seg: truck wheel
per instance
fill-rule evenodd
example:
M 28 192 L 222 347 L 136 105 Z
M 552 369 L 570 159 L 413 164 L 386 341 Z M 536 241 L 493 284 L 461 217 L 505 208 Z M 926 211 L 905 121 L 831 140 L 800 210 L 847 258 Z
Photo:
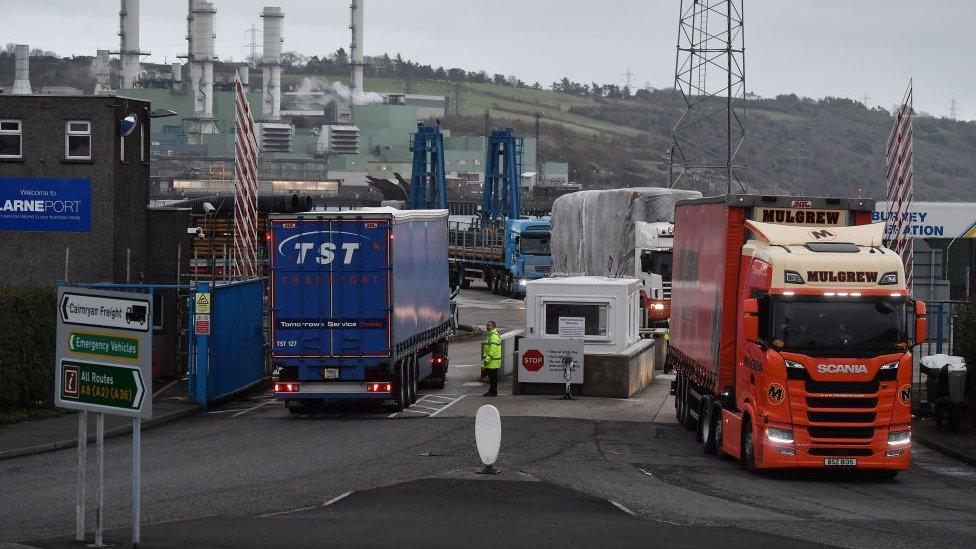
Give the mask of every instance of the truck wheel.
M 714 454 L 715 450 L 714 423 L 714 405 L 711 397 L 706 396 L 702 399 L 698 431 L 700 440 L 703 445 L 703 450 L 708 454 Z
M 678 374 L 676 378 L 675 404 L 676 408 L 676 417 L 679 425 L 684 426 L 685 421 L 684 398 L 685 398 L 684 391 L 684 378 L 682 374 Z
M 757 471 L 755 460 L 755 444 L 751 418 L 746 415 L 743 419 L 743 430 L 741 451 L 742 459 L 742 463 L 746 470 L 753 472 Z
M 394 378 L 395 376 L 394 387 L 393 402 L 392 409 L 397 412 L 404 410 L 409 405 L 408 402 L 405 374 L 404 361 L 401 360 L 395 367 Z
M 461 289 L 469 289 L 471 284 L 471 280 L 466 278 L 462 278 L 460 285 Z
M 408 401 L 411 406 L 414 403 L 418 400 L 418 363 L 415 354 L 408 361 L 409 366 L 408 369 Z
M 720 459 L 727 459 L 728 455 L 723 451 L 724 437 L 724 424 L 722 416 L 723 407 L 721 403 L 717 402 L 713 404 L 713 439 L 715 442 L 715 447 L 714 454 Z

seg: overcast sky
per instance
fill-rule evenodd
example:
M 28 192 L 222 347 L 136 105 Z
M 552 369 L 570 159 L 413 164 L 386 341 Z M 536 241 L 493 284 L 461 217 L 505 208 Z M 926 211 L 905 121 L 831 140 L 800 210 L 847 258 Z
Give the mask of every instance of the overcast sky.
M 887 107 L 898 102 L 910 76 L 914 76 L 916 108 L 937 116 L 948 116 L 950 99 L 957 98 L 959 119 L 976 119 L 976 31 L 976 3 L 971 0 L 856 0 L 745 0 L 748 91 L 764 96 L 793 92 L 811 97 L 836 96 L 848 97 Z M 366 55 L 387 52 L 437 65 L 512 74 L 530 83 L 538 81 L 546 85 L 563 76 L 582 82 L 624 83 L 628 68 L 636 85 L 671 86 L 673 78 L 679 0 L 366 0 Z M 93 55 L 96 48 L 118 48 L 118 0 L 1 0 L 0 43 L 25 43 L 64 55 Z M 349 0 L 215 0 L 217 54 L 223 59 L 240 59 L 248 53 L 248 27 L 261 24 L 258 15 L 262 5 L 280 5 L 285 11 L 285 49 L 319 55 L 349 44 Z M 171 61 L 185 50 L 186 0 L 142 0 L 141 45 L 153 61 Z

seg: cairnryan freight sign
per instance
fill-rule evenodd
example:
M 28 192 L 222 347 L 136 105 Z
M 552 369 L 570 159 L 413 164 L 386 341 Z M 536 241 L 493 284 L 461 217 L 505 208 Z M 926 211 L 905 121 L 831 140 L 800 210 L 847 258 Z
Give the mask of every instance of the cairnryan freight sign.
M 20 178 L 0 177 L 0 231 L 44 231 L 67 232 L 89 232 L 91 227 L 91 181 L 85 179 Z

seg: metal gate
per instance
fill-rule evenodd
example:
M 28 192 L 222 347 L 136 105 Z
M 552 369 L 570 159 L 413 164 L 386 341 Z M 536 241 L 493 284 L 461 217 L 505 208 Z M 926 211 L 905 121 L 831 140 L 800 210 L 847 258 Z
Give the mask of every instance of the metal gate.
M 200 282 L 190 297 L 189 306 L 190 351 L 189 356 L 189 394 L 201 405 L 208 407 L 218 400 L 230 397 L 263 382 L 266 376 L 263 318 L 265 279 L 256 279 L 212 286 L 207 282 Z

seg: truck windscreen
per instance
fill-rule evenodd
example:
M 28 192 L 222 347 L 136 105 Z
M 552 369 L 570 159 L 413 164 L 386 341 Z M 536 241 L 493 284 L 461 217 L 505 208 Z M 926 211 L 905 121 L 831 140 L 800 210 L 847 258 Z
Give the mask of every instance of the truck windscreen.
M 641 265 L 641 272 L 648 274 L 659 274 L 664 282 L 670 282 L 672 279 L 672 270 L 673 252 L 669 250 L 667 251 L 653 251 L 643 250 L 640 257 Z
M 524 255 L 550 255 L 550 235 L 535 235 L 523 233 L 520 239 L 520 253 Z
M 778 296 L 771 300 L 767 316 L 769 340 L 773 348 L 816 356 L 861 356 L 873 354 L 903 352 L 909 348 L 907 304 L 903 298 L 876 298 L 819 296 L 789 297 Z

